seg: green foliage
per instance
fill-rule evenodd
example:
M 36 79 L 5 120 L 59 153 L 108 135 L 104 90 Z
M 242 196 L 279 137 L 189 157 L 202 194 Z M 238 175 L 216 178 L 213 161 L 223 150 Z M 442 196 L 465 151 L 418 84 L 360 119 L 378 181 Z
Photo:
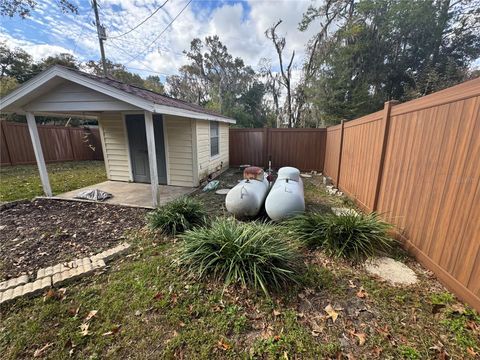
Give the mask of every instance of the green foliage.
M 225 45 L 220 41 L 219 36 L 206 36 L 203 41 L 198 38 L 193 39 L 190 46 L 190 50 L 185 52 L 189 63 L 179 69 L 179 75 L 167 76 L 170 96 L 207 107 L 207 108 L 238 119 L 238 127 L 262 127 L 267 123 L 269 114 L 268 108 L 264 104 L 265 87 L 258 79 L 254 70 L 249 66 L 245 65 L 242 59 L 231 55 Z
M 15 89 L 18 85 L 18 81 L 13 77 L 7 76 L 3 76 L 5 77 L 0 77 L 0 97 L 2 97 L 6 95 Z
M 431 295 L 431 303 L 435 305 L 446 305 L 452 303 L 455 299 L 454 295 L 449 292 L 445 292 L 441 293 L 435 293 Z
M 458 345 L 465 349 L 469 347 L 473 349 L 476 352 L 480 352 L 480 345 L 478 342 L 478 338 L 468 325 L 470 323 L 475 323 L 480 324 L 480 315 L 475 311 L 470 308 L 465 309 L 460 305 L 455 306 L 457 307 L 451 306 L 447 311 L 447 317 L 439 323 L 443 325 L 453 334 Z
M 328 14 L 328 18 L 338 20 L 331 23 L 321 21 L 320 30 L 309 46 L 312 61 L 305 66 L 307 82 L 306 87 L 308 101 L 317 109 L 326 122 L 355 118 L 381 109 L 385 101 L 392 99 L 405 101 L 428 94 L 464 81 L 469 75 L 468 66 L 480 56 L 480 37 L 477 31 L 480 21 L 478 0 L 468 2 L 391 0 L 361 0 L 355 3 L 343 0 L 335 0 L 317 8 L 309 7 L 300 25 L 302 32 L 315 25 Z
M 315 213 L 311 213 L 292 218 L 285 223 L 290 232 L 298 237 L 310 247 L 319 247 L 326 251 L 331 256 L 348 258 L 357 261 L 372 256 L 377 253 L 388 251 L 391 247 L 393 241 L 388 235 L 391 225 L 380 220 L 377 214 L 344 215 L 338 216 L 333 214 Z
M 205 224 L 207 215 L 203 203 L 195 198 L 185 196 L 170 202 L 165 205 L 158 208 L 147 215 L 149 225 L 152 229 L 160 231 L 165 234 L 175 236 L 186 231 Z
M 411 347 L 404 345 L 400 345 L 398 349 L 398 351 L 400 355 L 403 359 L 414 360 L 420 359 L 421 357 L 417 350 Z
M 181 236 L 182 241 L 179 246 L 179 252 L 178 263 L 189 271 L 194 276 L 201 279 L 210 276 L 216 279 L 224 280 L 226 286 L 235 283 L 239 283 L 244 286 L 249 285 L 259 288 L 268 296 L 268 288 L 278 289 L 287 284 L 297 281 L 299 268 L 302 263 L 301 256 L 295 244 L 283 238 L 277 228 L 269 224 L 253 222 L 249 223 L 243 223 L 230 218 L 218 218 L 210 226 L 188 231 Z
M 17 15 L 21 18 L 25 18 L 29 16 L 32 10 L 35 10 L 37 3 L 35 0 L 2 0 L 0 3 L 0 16 L 6 16 L 13 17 Z M 78 6 L 73 1 L 67 0 L 57 0 L 56 4 L 60 9 L 64 13 L 69 13 L 78 14 Z
M 2 89 L 2 95 L 13 88 L 13 80 L 20 84 L 30 79 L 42 71 L 54 65 L 60 65 L 75 69 L 80 69 L 80 61 L 73 55 L 65 53 L 49 56 L 39 61 L 35 62 L 30 54 L 19 48 L 10 49 L 6 43 L 0 42 L 0 77 Z M 128 71 L 125 66 L 113 62 L 107 59 L 107 71 L 109 75 L 119 81 L 159 93 L 164 93 L 164 86 L 158 76 L 149 76 L 144 79 L 139 75 Z M 85 63 L 85 68 L 90 72 L 99 76 L 103 76 L 103 68 L 101 62 L 91 60 Z
M 113 63 L 111 60 L 107 59 L 106 62 L 107 71 L 109 75 L 118 81 L 124 82 L 124 83 L 142 88 L 159 93 L 164 93 L 164 88 L 158 76 L 149 76 L 144 79 L 139 75 L 135 73 L 129 72 L 124 65 L 117 63 Z M 94 74 L 98 76 L 103 76 L 103 66 L 101 61 L 97 61 L 89 60 L 85 65 L 88 70 Z

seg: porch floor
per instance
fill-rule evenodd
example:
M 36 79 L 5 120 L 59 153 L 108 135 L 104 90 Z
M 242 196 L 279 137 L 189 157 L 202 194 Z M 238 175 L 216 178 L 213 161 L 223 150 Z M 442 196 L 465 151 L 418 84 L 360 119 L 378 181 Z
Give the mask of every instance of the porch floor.
M 92 189 L 98 189 L 110 193 L 114 197 L 102 202 L 120 205 L 141 207 L 148 208 L 153 208 L 151 187 L 150 184 L 122 182 L 118 181 L 107 181 L 97 184 L 60 194 L 55 197 L 62 199 L 79 200 L 74 197 L 83 190 Z M 197 188 L 162 185 L 159 185 L 160 199 L 160 205 L 163 205 L 177 198 L 192 193 Z

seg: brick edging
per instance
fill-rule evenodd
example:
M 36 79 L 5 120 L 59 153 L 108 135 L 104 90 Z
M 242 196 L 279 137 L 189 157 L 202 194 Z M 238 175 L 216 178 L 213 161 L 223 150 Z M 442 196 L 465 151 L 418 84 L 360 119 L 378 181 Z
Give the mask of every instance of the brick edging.
M 8 302 L 20 297 L 27 296 L 33 296 L 41 294 L 48 288 L 60 286 L 92 274 L 96 271 L 105 267 L 107 262 L 112 260 L 129 250 L 130 244 L 124 243 L 92 256 L 74 260 L 67 263 L 62 263 L 37 270 L 36 280 L 31 281 L 27 275 L 23 275 L 0 283 L 0 304 Z

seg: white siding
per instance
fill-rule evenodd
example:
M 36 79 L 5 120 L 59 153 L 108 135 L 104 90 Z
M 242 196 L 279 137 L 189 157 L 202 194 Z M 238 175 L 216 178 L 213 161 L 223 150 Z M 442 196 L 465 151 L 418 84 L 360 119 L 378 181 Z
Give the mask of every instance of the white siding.
M 124 121 L 121 113 L 104 113 L 99 118 L 99 122 L 104 152 L 106 170 L 108 179 L 119 181 L 131 181 L 131 176 L 130 163 L 128 150 L 128 146 Z
M 28 111 L 89 111 L 119 111 L 134 110 L 138 108 L 127 103 L 123 102 L 101 93 L 71 82 L 67 82 L 53 89 L 46 94 L 35 99 L 24 107 Z
M 186 118 L 168 115 L 164 115 L 164 131 L 166 132 L 167 156 L 167 169 L 169 185 L 182 186 L 196 186 L 194 170 L 194 133 L 192 127 L 194 120 Z
M 212 157 L 210 155 L 210 125 L 209 121 L 201 120 L 196 120 L 196 127 L 197 148 L 198 160 L 198 177 L 200 181 L 208 177 L 209 174 L 221 170 L 226 170 L 229 165 L 229 125 L 225 123 L 219 123 L 219 155 Z

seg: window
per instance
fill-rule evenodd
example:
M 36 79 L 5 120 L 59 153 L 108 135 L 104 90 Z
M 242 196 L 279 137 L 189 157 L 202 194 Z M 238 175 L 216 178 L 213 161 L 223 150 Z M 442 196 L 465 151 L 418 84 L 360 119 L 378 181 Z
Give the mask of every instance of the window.
M 211 157 L 213 157 L 219 154 L 219 126 L 218 122 L 211 121 L 210 124 L 210 137 Z

